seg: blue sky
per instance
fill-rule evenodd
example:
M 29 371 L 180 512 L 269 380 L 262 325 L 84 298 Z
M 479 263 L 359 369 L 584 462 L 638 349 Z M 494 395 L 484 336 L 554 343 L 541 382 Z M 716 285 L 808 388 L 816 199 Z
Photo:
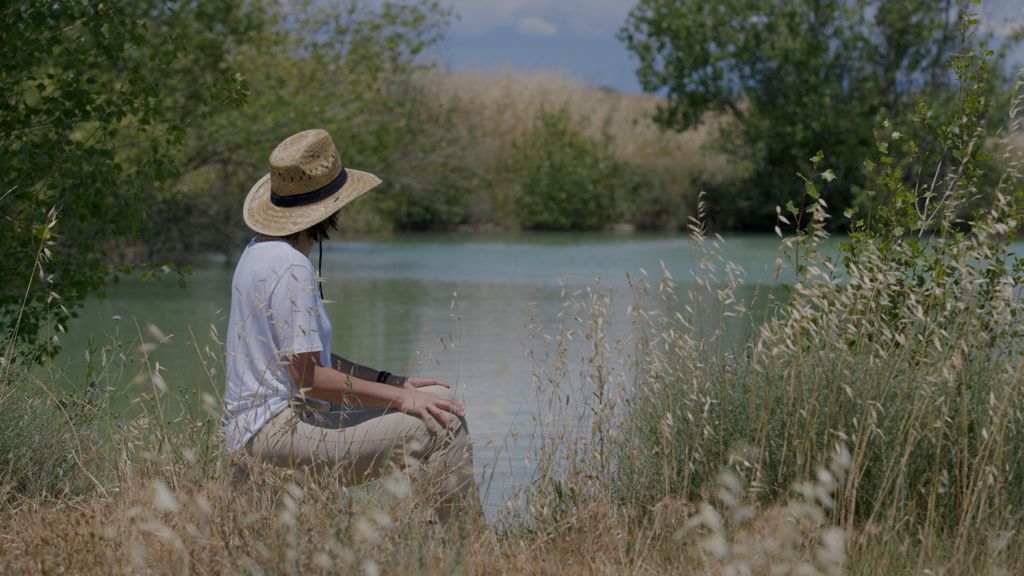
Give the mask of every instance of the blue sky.
M 565 72 L 590 84 L 631 92 L 640 90 L 634 74 L 635 66 L 624 46 L 614 37 L 636 0 L 447 0 L 442 2 L 453 7 L 458 14 L 438 55 L 441 64 L 455 71 L 473 70 L 492 71 L 506 67 L 517 70 L 534 71 L 543 70 Z
M 449 29 L 446 39 L 435 55 L 443 66 L 454 71 L 478 70 L 490 72 L 506 67 L 516 70 L 564 72 L 589 84 L 630 92 L 641 91 L 635 76 L 635 62 L 615 36 L 636 0 L 445 0 L 441 2 L 454 8 L 458 16 Z M 981 5 L 985 24 L 997 33 L 1010 29 L 1009 18 L 1021 18 L 1020 0 L 995 0 Z M 1014 61 L 1024 63 L 1024 47 L 1014 53 Z

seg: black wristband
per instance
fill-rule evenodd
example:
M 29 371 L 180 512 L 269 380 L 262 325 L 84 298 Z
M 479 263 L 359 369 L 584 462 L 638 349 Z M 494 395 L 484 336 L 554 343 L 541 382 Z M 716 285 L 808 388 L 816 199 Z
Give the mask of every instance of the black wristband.
M 392 374 L 386 371 L 382 370 L 378 373 L 376 380 L 379 383 L 387 383 L 387 378 L 391 376 Z

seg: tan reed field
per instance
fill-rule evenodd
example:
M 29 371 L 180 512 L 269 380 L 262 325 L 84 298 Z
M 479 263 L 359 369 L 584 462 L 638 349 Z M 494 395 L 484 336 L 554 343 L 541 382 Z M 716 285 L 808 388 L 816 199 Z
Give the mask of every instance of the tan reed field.
M 501 227 L 516 226 L 515 210 L 517 190 L 521 176 L 516 159 L 537 145 L 536 135 L 551 114 L 567 113 L 571 131 L 607 150 L 608 160 L 621 165 L 630 177 L 607 184 L 616 189 L 620 218 L 641 228 L 682 229 L 696 202 L 697 182 L 717 182 L 727 177 L 725 158 L 704 146 L 719 119 L 713 119 L 700 128 L 681 133 L 661 129 L 652 119 L 663 98 L 644 94 L 625 94 L 587 86 L 568 76 L 543 72 L 449 73 L 431 68 L 415 77 L 428 99 L 447 112 L 444 126 L 458 134 L 460 161 L 476 178 L 470 222 L 492 222 Z M 666 219 L 643 213 L 647 210 L 672 213 Z M 564 209 L 555 203 L 548 208 L 553 211 Z
M 587 86 L 566 75 L 545 72 L 525 73 L 509 70 L 493 73 L 448 73 L 434 69 L 419 76 L 429 93 L 454 105 L 456 115 L 489 134 L 488 144 L 508 149 L 526 136 L 538 114 L 544 109 L 567 108 L 588 136 L 599 139 L 609 135 L 613 151 L 618 158 L 629 163 L 642 166 L 668 165 L 698 169 L 707 161 L 701 147 L 707 139 L 710 128 L 706 125 L 697 130 L 682 133 L 663 130 L 654 123 L 653 116 L 661 98 L 652 95 L 620 93 Z

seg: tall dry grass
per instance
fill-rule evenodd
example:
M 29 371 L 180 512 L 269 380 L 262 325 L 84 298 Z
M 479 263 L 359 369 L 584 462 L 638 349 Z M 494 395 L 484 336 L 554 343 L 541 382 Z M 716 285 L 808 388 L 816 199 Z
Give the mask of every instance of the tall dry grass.
M 416 77 L 427 95 L 447 110 L 446 128 L 458 133 L 458 140 L 467 144 L 462 152 L 462 162 L 478 176 L 471 214 L 471 222 L 496 221 L 501 227 L 515 222 L 514 212 L 517 178 L 515 162 L 511 161 L 520 151 L 533 145 L 531 138 L 546 115 L 565 110 L 572 129 L 587 139 L 606 147 L 611 156 L 630 171 L 639 193 L 624 195 L 620 200 L 623 218 L 640 227 L 681 228 L 696 203 L 696 181 L 716 181 L 727 173 L 725 158 L 705 148 L 704 144 L 720 120 L 712 120 L 697 129 L 681 133 L 662 129 L 652 120 L 656 109 L 663 99 L 652 95 L 619 93 L 587 86 L 568 76 L 543 72 L 523 73 L 506 70 L 494 73 L 451 73 L 432 68 Z M 642 212 L 651 206 L 678 214 L 661 222 Z
M 456 114 L 470 123 L 486 130 L 490 137 L 485 145 L 506 151 L 526 137 L 540 112 L 545 109 L 567 108 L 586 135 L 599 140 L 610 134 L 612 151 L 623 161 L 640 166 L 681 166 L 697 170 L 712 160 L 702 148 L 713 128 L 713 123 L 704 125 L 698 129 L 681 133 L 662 129 L 653 120 L 654 112 L 663 99 L 654 95 L 621 93 L 588 86 L 566 75 L 547 72 L 525 73 L 507 69 L 494 73 L 448 73 L 438 70 L 427 71 L 420 78 L 430 93 L 441 100 L 454 103 Z

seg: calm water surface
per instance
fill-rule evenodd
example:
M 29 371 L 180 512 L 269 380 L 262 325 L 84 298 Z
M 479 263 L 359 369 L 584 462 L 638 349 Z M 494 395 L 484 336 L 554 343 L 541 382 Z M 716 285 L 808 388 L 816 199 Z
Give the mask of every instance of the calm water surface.
M 436 377 L 450 382 L 466 404 L 468 421 L 477 443 L 477 474 L 494 479 L 485 490 L 488 507 L 492 513 L 532 471 L 529 437 L 535 431 L 534 416 L 543 397 L 532 385 L 532 370 L 524 352 L 531 344 L 527 326 L 531 319 L 553 327 L 562 304 L 562 283 L 571 289 L 595 285 L 612 288 L 616 304 L 612 318 L 625 320 L 625 309 L 631 300 L 626 278 L 645 268 L 656 282 L 663 261 L 677 281 L 685 282 L 701 255 L 687 237 L 521 235 L 512 237 L 416 236 L 377 242 L 333 242 L 325 246 L 323 277 L 327 307 L 334 326 L 333 351 L 354 361 L 396 373 Z M 232 267 L 215 264 L 198 269 L 183 290 L 171 279 L 155 282 L 123 281 L 102 301 L 91 301 L 71 328 L 59 363 L 66 365 L 67 387 L 84 386 L 85 349 L 89 335 L 101 343 L 115 337 L 130 343 L 138 339 L 135 322 L 144 328 L 151 323 L 173 337 L 152 356 L 168 369 L 164 375 L 168 388 L 221 393 L 223 370 L 219 360 L 210 364 L 216 371 L 211 381 L 196 349 L 221 351 L 211 336 L 211 327 L 225 335 Z M 779 244 L 771 236 L 739 236 L 726 239 L 725 255 L 747 271 L 747 284 L 772 284 Z M 149 384 L 124 384 L 130 388 L 114 392 L 122 409 L 128 411 L 128 400 Z

